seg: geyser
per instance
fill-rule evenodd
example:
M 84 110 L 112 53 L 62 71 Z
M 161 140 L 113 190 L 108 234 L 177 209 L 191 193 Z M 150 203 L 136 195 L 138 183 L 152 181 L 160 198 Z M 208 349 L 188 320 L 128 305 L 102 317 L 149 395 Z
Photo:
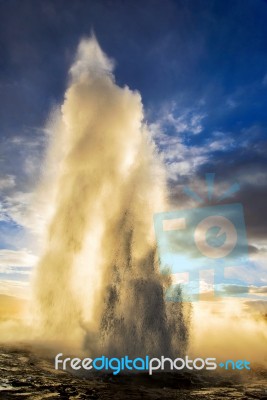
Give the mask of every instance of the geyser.
M 162 277 L 158 269 L 153 226 L 153 213 L 166 209 L 166 183 L 164 169 L 144 119 L 140 94 L 125 87 L 121 88 L 116 84 L 113 73 L 113 62 L 103 53 L 94 37 L 80 42 L 75 60 L 70 70 L 70 78 L 64 101 L 57 119 L 53 124 L 49 154 L 53 153 L 54 158 L 58 163 L 51 185 L 55 188 L 55 196 L 51 196 L 52 215 L 47 224 L 47 236 L 44 251 L 37 268 L 35 282 L 35 293 L 40 330 L 46 338 L 61 340 L 74 340 L 91 352 L 116 355 L 183 356 L 188 337 L 188 330 L 184 315 L 182 302 L 166 303 L 164 299 L 164 287 L 170 284 L 170 276 Z

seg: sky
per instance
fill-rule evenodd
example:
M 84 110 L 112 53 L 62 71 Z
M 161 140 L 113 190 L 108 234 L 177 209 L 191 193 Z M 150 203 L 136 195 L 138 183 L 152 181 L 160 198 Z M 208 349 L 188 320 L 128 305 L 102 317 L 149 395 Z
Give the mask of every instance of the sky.
M 130 89 L 139 91 L 142 97 L 146 122 L 166 165 L 171 203 L 170 210 L 195 207 L 195 202 L 183 194 L 183 185 L 189 185 L 202 196 L 206 194 L 205 173 L 215 173 L 215 196 L 219 195 L 237 181 L 241 190 L 232 198 L 243 204 L 250 261 L 246 271 L 252 290 L 262 296 L 267 292 L 266 238 L 267 232 L 265 199 L 267 194 L 267 109 L 267 1 L 259 0 L 189 0 L 105 1 L 65 0 L 47 1 L 33 0 L 0 0 L 0 166 L 0 293 L 25 297 L 32 269 L 37 262 L 39 249 L 38 232 L 42 217 L 33 206 L 34 191 L 40 179 L 47 140 L 47 122 L 54 107 L 62 102 L 70 67 L 79 41 L 94 32 L 104 52 L 114 60 L 116 81 L 120 86 L 128 85 Z

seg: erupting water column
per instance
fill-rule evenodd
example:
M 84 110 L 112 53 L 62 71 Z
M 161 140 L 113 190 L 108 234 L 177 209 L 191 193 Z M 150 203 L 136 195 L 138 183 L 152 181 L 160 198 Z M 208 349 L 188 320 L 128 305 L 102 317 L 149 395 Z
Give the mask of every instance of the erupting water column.
M 72 340 L 79 340 L 87 350 L 115 355 L 182 355 L 187 342 L 188 332 L 184 318 L 182 303 L 165 303 L 163 291 L 164 281 L 157 268 L 152 213 L 165 210 L 165 174 L 154 144 L 143 121 L 143 114 L 140 93 L 116 85 L 113 74 L 113 63 L 101 50 L 94 36 L 80 43 L 75 61 L 70 70 L 70 81 L 61 110 L 60 119 L 53 129 L 53 136 L 58 137 L 57 149 L 64 153 L 55 178 L 56 195 L 53 206 L 54 212 L 48 224 L 46 246 L 37 269 L 35 284 L 36 303 L 42 331 L 47 338 Z

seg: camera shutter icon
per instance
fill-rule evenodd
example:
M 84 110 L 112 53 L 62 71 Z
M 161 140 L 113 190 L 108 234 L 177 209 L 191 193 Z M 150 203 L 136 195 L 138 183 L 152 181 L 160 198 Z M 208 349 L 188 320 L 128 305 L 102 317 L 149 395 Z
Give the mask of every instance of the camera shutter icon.
M 182 274 L 188 274 L 188 280 L 181 284 L 185 294 L 189 296 L 190 301 L 198 301 L 201 292 L 200 283 L 200 272 L 206 270 L 214 270 L 214 281 L 213 288 L 215 296 L 223 297 L 230 294 L 223 288 L 231 285 L 247 287 L 247 282 L 243 282 L 242 267 L 247 267 L 249 262 L 248 257 L 246 232 L 243 208 L 239 202 L 229 204 L 215 205 L 158 213 L 154 215 L 154 220 L 159 259 L 159 265 L 163 275 L 169 270 L 173 275 Z M 178 285 L 174 283 L 167 291 L 166 297 L 172 301 L 175 301 L 171 291 Z M 226 267 L 234 271 L 234 275 L 227 276 Z M 247 292 L 240 295 L 247 298 Z M 236 296 L 234 293 L 229 296 Z
M 208 258 L 216 259 L 223 258 L 230 254 L 236 246 L 238 237 L 236 229 L 233 223 L 227 218 L 223 216 L 219 215 L 213 215 L 205 218 L 196 226 L 194 234 L 194 241 L 196 246 L 201 254 Z

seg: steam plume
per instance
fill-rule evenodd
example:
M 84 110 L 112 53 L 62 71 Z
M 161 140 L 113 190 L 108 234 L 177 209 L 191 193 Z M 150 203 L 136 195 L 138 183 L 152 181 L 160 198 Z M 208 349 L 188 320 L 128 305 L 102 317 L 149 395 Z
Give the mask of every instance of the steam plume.
M 115 82 L 113 74 L 113 62 L 103 53 L 94 37 L 80 43 L 75 61 L 70 70 L 70 80 L 60 114 L 53 124 L 50 153 L 58 163 L 51 186 L 55 188 L 55 195 L 51 197 L 53 214 L 47 228 L 47 239 L 45 248 L 37 269 L 35 285 L 41 327 L 47 336 L 79 341 L 88 349 L 100 349 L 113 354 L 163 355 L 182 354 L 187 341 L 188 333 L 183 314 L 182 303 L 166 304 L 164 300 L 163 287 L 165 283 L 159 273 L 156 261 L 153 227 L 153 213 L 165 210 L 165 174 L 154 144 L 145 125 L 140 94 L 125 87 L 121 88 Z

